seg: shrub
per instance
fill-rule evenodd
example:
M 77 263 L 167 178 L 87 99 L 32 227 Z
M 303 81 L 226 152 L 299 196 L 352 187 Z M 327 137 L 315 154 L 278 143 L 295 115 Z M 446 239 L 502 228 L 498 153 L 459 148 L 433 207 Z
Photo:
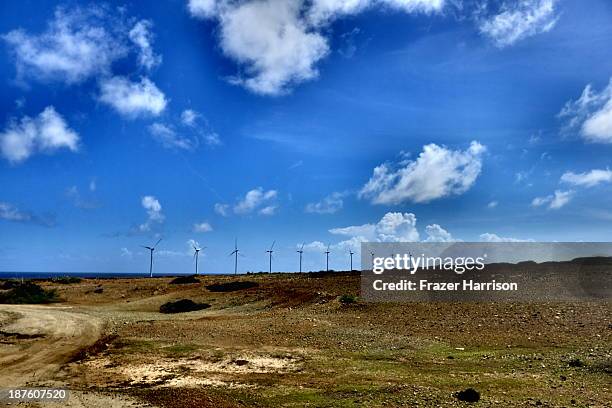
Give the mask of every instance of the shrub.
M 168 283 L 173 284 L 185 284 L 200 283 L 200 280 L 194 275 L 189 275 L 185 276 L 181 276 L 177 277 Z
M 7 290 L 12 289 L 20 285 L 21 283 L 20 281 L 15 279 L 10 279 L 12 280 L 7 280 L 2 282 L 2 284 L 0 284 L 0 290 Z
M 83 280 L 81 278 L 72 276 L 63 276 L 61 277 L 55 277 L 50 280 L 54 283 L 63 284 L 70 284 L 79 283 Z
M 38 304 L 51 303 L 59 301 L 57 294 L 55 290 L 45 290 L 38 285 L 28 281 L 20 283 L 4 293 L 0 293 L 0 303 L 9 304 Z
M 358 297 L 354 295 L 347 294 L 343 294 L 339 299 L 340 303 L 345 304 L 353 304 L 357 302 L 358 301 Z
M 467 389 L 460 391 L 455 394 L 458 400 L 471 403 L 478 402 L 480 399 L 480 393 L 474 389 L 472 388 L 467 388 Z
M 568 363 L 569 366 L 572 367 L 584 367 L 585 365 L 585 363 L 581 360 L 578 358 L 572 358 Z
M 193 311 L 202 310 L 210 307 L 210 304 L 202 303 L 197 303 L 189 299 L 183 299 L 181 300 L 168 302 L 160 306 L 160 312 L 168 314 L 169 313 L 176 313 L 189 312 Z

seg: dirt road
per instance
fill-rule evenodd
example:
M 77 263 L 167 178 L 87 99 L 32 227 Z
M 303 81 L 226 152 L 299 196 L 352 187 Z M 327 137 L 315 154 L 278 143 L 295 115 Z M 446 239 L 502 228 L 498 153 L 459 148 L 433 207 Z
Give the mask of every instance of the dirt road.
M 50 379 L 78 350 L 91 345 L 101 336 L 102 322 L 94 317 L 73 311 L 68 307 L 21 305 L 2 305 L 0 316 L 0 387 L 23 386 L 30 382 Z

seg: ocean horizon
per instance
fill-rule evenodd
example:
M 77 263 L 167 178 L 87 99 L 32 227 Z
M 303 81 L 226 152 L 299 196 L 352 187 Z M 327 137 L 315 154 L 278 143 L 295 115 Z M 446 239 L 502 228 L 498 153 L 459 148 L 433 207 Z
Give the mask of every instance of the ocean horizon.
M 36 272 L 14 271 L 0 271 L 0 279 L 47 279 L 67 276 L 71 277 L 88 278 L 100 278 L 104 279 L 115 278 L 138 278 L 149 277 L 148 273 L 109 272 Z M 190 275 L 190 273 L 178 273 L 176 274 L 154 274 L 153 277 L 168 277 L 182 275 Z

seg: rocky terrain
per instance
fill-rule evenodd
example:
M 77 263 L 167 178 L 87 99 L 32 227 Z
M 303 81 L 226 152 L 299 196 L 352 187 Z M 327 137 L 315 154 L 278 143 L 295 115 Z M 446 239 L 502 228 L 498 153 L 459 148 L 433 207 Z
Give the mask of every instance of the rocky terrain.
M 201 276 L 192 283 L 171 283 L 172 278 L 88 280 L 69 284 L 40 282 L 45 289 L 55 289 L 61 302 L 43 306 L 0 306 L 0 385 L 65 386 L 73 390 L 69 406 L 241 407 L 460 406 L 492 406 L 612 407 L 612 304 L 608 302 L 502 303 L 452 302 L 366 303 L 359 299 L 359 274 L 350 273 L 321 274 L 258 274 L 242 276 Z M 173 305 L 208 305 L 204 309 L 181 313 L 160 313 L 160 307 L 169 302 Z M 478 393 L 478 403 L 459 400 L 474 395 L 469 387 Z

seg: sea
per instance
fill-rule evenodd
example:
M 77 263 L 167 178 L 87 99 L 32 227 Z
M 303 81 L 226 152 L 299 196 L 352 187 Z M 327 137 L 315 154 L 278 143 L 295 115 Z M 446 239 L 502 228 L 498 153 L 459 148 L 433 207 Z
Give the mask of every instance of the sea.
M 17 272 L 11 271 L 0 271 L 0 279 L 48 279 L 60 277 L 72 277 L 87 278 L 104 279 L 127 278 L 138 278 L 149 277 L 149 273 L 128 273 L 106 272 L 25 272 L 21 271 Z M 182 274 L 167 275 L 159 274 L 161 275 L 154 274 L 154 277 L 164 277 L 182 275 Z

